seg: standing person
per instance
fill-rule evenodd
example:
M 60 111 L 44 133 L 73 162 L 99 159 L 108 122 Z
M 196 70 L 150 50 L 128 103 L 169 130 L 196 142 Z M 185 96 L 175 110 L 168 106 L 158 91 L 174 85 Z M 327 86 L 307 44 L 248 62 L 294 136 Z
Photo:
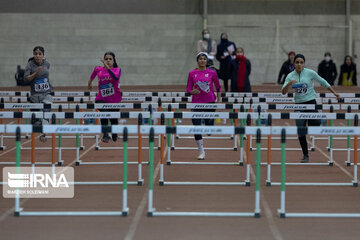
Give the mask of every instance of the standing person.
M 331 54 L 330 52 L 326 52 L 324 55 L 324 59 L 318 66 L 318 74 L 323 78 L 332 86 L 334 85 L 335 80 L 337 76 L 336 64 L 332 61 Z
M 294 65 L 294 61 L 295 53 L 294 51 L 290 51 L 288 54 L 288 60 L 283 63 L 279 73 L 277 83 L 279 84 L 283 84 L 287 75 L 295 69 Z
M 224 84 L 225 92 L 228 92 L 228 81 L 230 77 L 229 68 L 229 64 L 232 59 L 235 58 L 235 54 L 236 46 L 233 42 L 229 41 L 227 33 L 221 33 L 220 42 L 218 46 L 217 47 L 217 51 L 216 58 L 220 63 L 220 65 L 219 78 L 223 80 Z
M 337 94 L 326 80 L 321 77 L 314 71 L 310 69 L 304 67 L 305 61 L 305 57 L 301 54 L 297 54 L 294 59 L 295 61 L 295 71 L 292 71 L 286 78 L 282 88 L 282 94 L 285 94 L 289 92 L 289 88 L 293 87 L 295 94 L 295 104 L 316 104 L 316 93 L 314 89 L 314 81 L 319 83 L 326 88 L 335 95 L 338 100 L 340 100 L 339 94 Z M 303 154 L 303 158 L 301 160 L 302 163 L 305 163 L 309 161 L 308 148 L 307 142 L 305 134 L 299 134 L 298 137 L 302 150 Z M 305 127 L 307 122 L 309 126 L 320 126 L 321 121 L 319 120 L 296 119 L 296 127 Z M 302 110 L 297 112 L 317 112 L 317 110 Z
M 357 86 L 357 72 L 356 65 L 353 61 L 351 56 L 347 55 L 344 60 L 344 62 L 341 66 L 340 68 L 340 72 L 338 84 L 340 86 Z
M 24 77 L 25 83 L 29 83 L 31 91 L 30 102 L 33 103 L 37 103 L 52 104 L 52 98 L 51 93 L 53 89 L 49 81 L 49 74 L 50 64 L 44 57 L 45 49 L 41 46 L 36 46 L 33 50 L 33 57 L 29 59 L 27 65 L 25 69 Z M 45 119 L 36 119 L 35 124 L 47 124 L 49 120 Z M 46 141 L 45 134 L 40 134 L 40 141 Z M 44 107 L 43 111 L 50 111 L 50 109 L 45 109 Z
M 197 44 L 197 49 L 198 53 L 202 52 L 206 52 L 208 56 L 208 66 L 212 66 L 214 65 L 213 60 L 216 55 L 217 51 L 216 41 L 211 39 L 209 30 L 208 29 L 204 29 L 202 32 L 202 40 L 199 40 Z
M 116 60 L 114 52 L 106 52 L 100 60 L 104 65 L 95 67 L 92 73 L 88 82 L 88 87 L 90 91 L 92 88 L 92 82 L 97 75 L 98 78 L 98 93 L 95 99 L 95 103 L 118 103 L 122 101 L 122 96 L 120 90 L 120 82 L 121 70 L 118 66 Z M 118 119 L 101 119 L 101 125 L 108 125 L 108 120 L 113 125 L 118 125 Z M 110 138 L 109 134 L 105 133 L 102 138 L 102 141 L 106 143 L 109 142 Z M 112 139 L 114 142 L 117 141 L 117 134 L 112 134 Z M 107 109 L 103 111 L 107 111 L 116 112 L 120 110 L 116 109 Z
M 236 58 L 231 61 L 229 65 L 229 70 L 231 81 L 231 92 L 251 92 L 251 87 L 250 83 L 249 76 L 251 73 L 251 64 L 249 60 L 244 56 L 244 49 L 242 48 L 237 48 L 236 51 Z
M 195 69 L 189 72 L 187 86 L 186 91 L 192 95 L 192 103 L 214 103 L 217 101 L 219 104 L 221 89 L 220 84 L 217 75 L 215 71 L 207 68 L 208 57 L 206 52 L 200 52 L 196 58 L 198 67 Z M 199 152 L 198 160 L 205 160 L 205 151 L 204 151 L 202 135 L 196 134 L 194 136 L 197 143 L 198 148 Z M 192 119 L 193 125 L 201 125 L 202 120 L 204 120 L 206 125 L 214 125 L 214 119 Z M 193 109 L 192 112 L 214 112 L 216 109 Z M 214 83 L 217 92 L 217 96 L 215 96 L 214 91 Z

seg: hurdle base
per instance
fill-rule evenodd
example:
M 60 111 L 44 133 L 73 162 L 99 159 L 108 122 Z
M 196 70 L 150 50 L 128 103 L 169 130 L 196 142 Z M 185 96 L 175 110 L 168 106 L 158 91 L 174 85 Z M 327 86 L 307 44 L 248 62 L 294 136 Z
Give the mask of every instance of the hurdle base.
M 346 162 L 348 161 L 345 162 L 346 166 L 351 166 L 351 162 Z
M 237 147 L 234 147 L 233 150 L 236 151 L 237 151 Z
M 201 186 L 246 186 L 247 183 L 245 182 L 178 182 L 172 181 L 174 182 L 168 181 L 169 182 L 164 181 L 163 184 L 164 185 L 184 185 Z M 249 184 L 250 186 L 250 183 Z
M 333 166 L 335 164 L 333 162 L 329 161 L 328 160 L 329 166 Z
M 357 181 L 353 181 L 353 187 L 358 187 L 358 182 Z
M 250 182 L 245 181 L 245 186 L 250 186 L 251 185 Z
M 81 147 L 78 149 L 83 150 L 85 149 L 85 146 L 79 146 Z
M 239 166 L 244 166 L 244 163 L 240 161 L 239 162 Z
M 260 217 L 260 213 L 248 212 L 167 212 L 157 211 L 159 212 L 154 212 L 148 213 L 148 216 L 166 216 L 185 217 L 257 217 L 255 218 Z
M 124 210 L 122 213 L 122 216 L 126 217 L 127 215 L 128 217 L 129 209 L 128 207 L 125 212 Z
M 2 151 L 6 149 L 6 146 L 2 146 L 1 148 L 0 146 L 0 151 Z
M 76 161 L 76 165 L 75 163 L 76 166 L 80 166 L 80 165 L 82 161 L 83 160 Z
M 20 212 L 14 212 L 14 216 L 17 217 L 21 216 L 20 215 Z
M 271 186 L 271 182 L 270 181 L 266 181 L 266 186 Z
M 99 149 L 98 145 L 97 147 L 96 145 L 95 150 L 98 151 Z
M 171 150 L 175 150 L 175 147 L 171 147 Z
M 171 161 L 167 161 L 166 163 L 167 165 L 171 165 Z
M 137 186 L 142 186 L 144 182 L 144 179 L 139 180 L 137 182 Z
M 159 186 L 164 186 L 164 181 L 159 181 Z
M 64 160 L 59 160 L 57 163 L 58 166 L 62 166 L 64 162 Z

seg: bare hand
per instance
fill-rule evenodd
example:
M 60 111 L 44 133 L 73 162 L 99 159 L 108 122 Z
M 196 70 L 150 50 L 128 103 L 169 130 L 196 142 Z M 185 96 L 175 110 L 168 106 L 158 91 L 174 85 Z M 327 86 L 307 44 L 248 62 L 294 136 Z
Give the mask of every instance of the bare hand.
M 42 70 L 42 66 L 39 66 L 36 70 L 37 73 L 40 73 Z
M 91 92 L 92 88 L 92 81 L 89 81 L 88 84 L 88 88 Z
M 296 83 L 296 80 L 291 80 L 289 83 L 289 85 L 292 85 Z
M 200 91 L 198 89 L 194 88 L 190 93 L 191 95 L 195 95 L 200 93 Z
M 100 58 L 100 60 L 103 64 L 106 69 L 109 69 L 109 66 L 108 66 L 103 58 Z
M 340 101 L 341 99 L 339 94 L 338 93 L 334 93 L 335 96 L 340 103 Z

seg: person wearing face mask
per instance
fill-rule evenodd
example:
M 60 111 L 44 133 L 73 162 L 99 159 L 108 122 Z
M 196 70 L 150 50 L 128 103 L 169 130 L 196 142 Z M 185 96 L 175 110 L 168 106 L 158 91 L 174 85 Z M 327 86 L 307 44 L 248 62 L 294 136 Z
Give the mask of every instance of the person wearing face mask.
M 283 84 L 288 74 L 294 70 L 294 62 L 295 52 L 291 51 L 288 54 L 288 60 L 283 63 L 279 73 L 277 83 L 279 84 Z
M 292 87 L 295 93 L 294 100 L 295 98 L 295 104 L 316 104 L 316 93 L 314 89 L 314 81 L 325 87 L 336 96 L 337 99 L 340 100 L 339 94 L 337 94 L 327 81 L 321 77 L 314 71 L 310 69 L 304 67 L 305 61 L 305 57 L 301 54 L 297 54 L 294 59 L 295 66 L 295 70 L 288 74 L 282 87 L 282 94 L 287 94 Z M 301 159 L 301 163 L 305 163 L 309 162 L 308 147 L 306 138 L 306 134 L 299 134 L 298 137 L 302 150 L 303 154 L 303 158 Z M 305 127 L 307 123 L 309 126 L 320 126 L 321 120 L 296 119 L 296 127 Z M 300 110 L 295 112 L 318 112 L 317 108 L 316 110 Z
M 228 40 L 228 35 L 225 33 L 221 33 L 220 41 L 221 41 L 219 45 L 217 47 L 217 51 L 216 58 L 220 63 L 219 78 L 223 80 L 225 92 L 228 92 L 228 81 L 230 77 L 229 68 L 229 64 L 231 60 L 235 58 L 235 51 L 236 47 L 235 43 L 232 42 Z
M 216 41 L 211 39 L 209 30 L 208 29 L 204 29 L 202 32 L 202 40 L 199 40 L 197 44 L 197 51 L 198 53 L 202 52 L 206 52 L 208 56 L 208 66 L 213 66 L 213 59 L 215 58 L 217 51 Z
M 341 65 L 340 69 L 340 73 L 338 83 L 339 86 L 357 86 L 357 72 L 356 65 L 357 64 L 353 63 L 352 58 L 351 56 L 347 55 L 344 60 L 344 64 Z
M 230 64 L 229 65 L 229 70 L 231 81 L 231 92 L 251 92 L 251 87 L 249 78 L 251 71 L 251 64 L 249 60 L 245 57 L 243 48 L 236 48 L 236 52 L 235 59 L 231 60 Z
M 335 80 L 337 76 L 337 72 L 335 63 L 332 61 L 331 54 L 330 52 L 326 52 L 324 55 L 324 59 L 318 66 L 318 74 L 323 78 L 332 86 L 334 85 Z
M 206 52 L 200 52 L 196 58 L 197 64 L 197 68 L 189 72 L 187 86 L 186 91 L 192 95 L 192 103 L 211 103 L 220 102 L 221 87 L 218 79 L 217 74 L 214 70 L 207 68 L 208 56 Z M 204 151 L 202 135 L 200 134 L 194 135 L 199 151 L 198 160 L 205 160 L 205 151 Z M 214 125 L 214 119 L 197 119 L 193 118 L 192 121 L 193 125 L 201 125 L 201 122 L 204 121 L 206 125 Z M 216 109 L 192 109 L 193 112 L 214 112 Z M 215 85 L 217 96 L 215 95 L 214 90 L 214 85 Z
M 95 67 L 92 73 L 88 82 L 88 87 L 90 91 L 92 88 L 92 81 L 98 76 L 98 93 L 95 99 L 95 103 L 117 103 L 121 102 L 122 98 L 120 87 L 120 82 L 121 70 L 118 66 L 116 60 L 114 52 L 106 52 L 100 60 L 104 66 L 99 66 Z M 101 119 L 101 125 L 108 125 L 109 120 L 112 125 L 118 125 L 118 119 Z M 109 142 L 110 138 L 109 134 L 105 133 L 102 138 L 102 142 L 107 143 Z M 112 139 L 114 142 L 117 141 L 118 135 L 116 134 L 112 134 Z M 106 109 L 102 111 L 118 112 L 118 109 Z
M 37 103 L 52 104 L 52 98 L 51 93 L 53 89 L 50 83 L 49 78 L 50 63 L 45 59 L 44 55 L 45 51 L 42 46 L 36 46 L 33 50 L 33 57 L 30 58 L 25 69 L 24 76 L 25 83 L 29 83 L 31 92 L 30 101 L 32 103 Z M 34 125 L 48 124 L 49 120 L 47 119 L 36 119 Z M 40 139 L 42 142 L 46 141 L 45 134 L 41 134 Z M 45 109 L 44 107 L 43 111 L 50 111 L 50 109 Z M 34 109 L 34 111 L 40 111 L 35 109 Z

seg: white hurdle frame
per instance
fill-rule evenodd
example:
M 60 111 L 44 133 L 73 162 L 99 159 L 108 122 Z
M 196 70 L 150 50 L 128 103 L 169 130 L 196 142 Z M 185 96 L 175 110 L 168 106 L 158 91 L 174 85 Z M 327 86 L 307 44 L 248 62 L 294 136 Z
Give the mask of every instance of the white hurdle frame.
M 128 183 L 126 178 L 126 185 L 124 185 L 124 182 L 109 182 L 105 183 L 109 185 L 122 184 L 123 186 L 122 211 L 24 211 L 20 204 L 20 197 L 18 193 L 15 197 L 15 206 L 14 215 L 18 217 L 23 216 L 128 216 L 129 210 L 127 203 L 127 185 Z M 61 125 L 45 125 L 42 132 L 47 133 L 97 133 L 101 132 L 101 126 L 89 126 L 69 125 L 65 126 Z M 30 133 L 34 130 L 31 125 L 7 125 L 5 131 L 8 133 L 14 133 L 18 134 L 17 139 L 20 139 L 20 132 L 25 132 Z M 134 130 L 135 128 L 137 133 L 137 126 L 119 126 L 112 128 L 113 132 L 124 133 L 125 127 L 127 131 L 129 128 L 131 132 L 135 132 Z M 81 185 L 88 185 L 89 182 L 73 182 L 68 184 Z M 90 182 L 93 185 L 105 184 L 103 183 L 105 182 Z M 4 126 L 0 124 L 0 132 L 3 132 Z M 20 155 L 16 157 L 20 160 Z M 20 150 L 16 152 L 20 154 Z M 127 168 L 127 164 L 123 166 Z M 126 156 L 126 163 L 127 161 L 127 154 Z M 53 164 L 53 168 L 55 167 Z M 18 132 L 16 131 L 21 130 Z

